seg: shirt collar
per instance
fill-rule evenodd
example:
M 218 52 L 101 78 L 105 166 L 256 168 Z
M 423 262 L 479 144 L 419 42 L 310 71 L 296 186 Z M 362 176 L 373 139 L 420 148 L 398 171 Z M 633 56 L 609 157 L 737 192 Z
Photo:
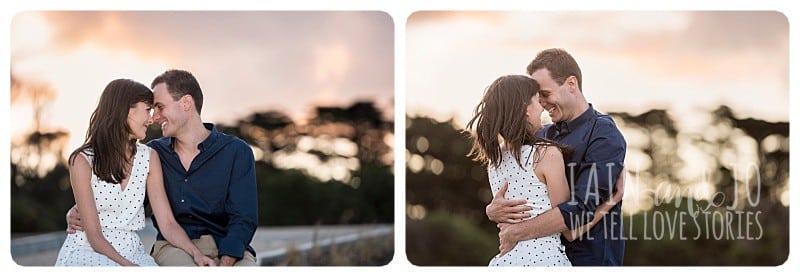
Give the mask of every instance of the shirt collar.
M 198 145 L 198 148 L 201 152 L 206 150 L 210 148 L 217 140 L 219 135 L 219 133 L 217 129 L 214 124 L 210 123 L 204 123 L 204 126 L 206 129 L 211 131 L 208 137 L 202 142 Z
M 589 120 L 595 114 L 595 110 L 593 108 L 592 104 L 589 104 L 589 108 L 585 111 L 578 117 L 568 122 L 562 122 L 554 124 L 555 130 L 560 134 L 567 134 L 571 132 Z
M 211 132 L 207 138 L 198 145 L 198 148 L 201 152 L 207 149 L 217 141 L 219 134 L 219 132 L 214 124 L 210 123 L 203 123 L 204 127 Z M 170 137 L 168 150 L 175 152 L 174 144 L 176 139 L 175 137 Z

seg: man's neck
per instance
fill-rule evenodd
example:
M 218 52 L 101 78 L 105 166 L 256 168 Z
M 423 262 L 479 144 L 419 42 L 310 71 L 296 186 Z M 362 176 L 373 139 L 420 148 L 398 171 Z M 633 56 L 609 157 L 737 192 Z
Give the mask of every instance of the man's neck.
M 585 101 L 581 101 L 576 108 L 576 111 L 570 119 L 566 120 L 566 122 L 570 122 L 578 118 L 579 117 L 589 109 L 590 105 Z
M 197 146 L 209 136 L 211 131 L 207 130 L 200 119 L 199 119 L 193 120 L 188 124 L 187 124 L 185 129 L 181 131 L 181 133 L 175 136 L 175 150 L 179 152 L 191 152 L 197 150 Z

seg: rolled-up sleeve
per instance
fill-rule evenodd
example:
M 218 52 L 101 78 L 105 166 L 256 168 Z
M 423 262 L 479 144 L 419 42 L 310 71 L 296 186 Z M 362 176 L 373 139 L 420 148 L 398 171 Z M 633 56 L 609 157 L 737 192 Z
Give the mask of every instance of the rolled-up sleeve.
M 236 155 L 234 159 L 230 177 L 230 183 L 228 189 L 228 195 L 225 204 L 225 211 L 229 219 L 227 227 L 227 234 L 219 240 L 219 256 L 227 255 L 235 258 L 238 260 L 242 258 L 244 252 L 253 238 L 256 229 L 258 225 L 258 196 L 253 152 L 247 144 L 242 141 L 238 141 L 231 146 L 236 147 Z
M 574 180 L 571 198 L 558 206 L 567 228 L 571 230 L 588 223 L 592 220 L 594 212 L 602 201 L 606 201 L 614 191 L 614 186 L 624 165 L 626 143 L 621 133 L 610 118 L 599 118 L 586 150 L 585 159 L 577 163 L 568 163 L 566 169 L 567 174 L 574 172 Z

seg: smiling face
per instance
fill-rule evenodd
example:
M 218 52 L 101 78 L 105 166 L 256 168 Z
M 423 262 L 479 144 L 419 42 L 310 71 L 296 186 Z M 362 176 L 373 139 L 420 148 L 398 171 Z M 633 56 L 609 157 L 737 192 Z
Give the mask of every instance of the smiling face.
M 154 107 L 153 120 L 161 126 L 162 134 L 165 137 L 174 137 L 185 124 L 188 120 L 186 113 L 184 111 L 183 106 L 180 100 L 175 101 L 170 94 L 166 83 L 160 83 L 155 86 L 153 91 L 154 101 Z
M 544 110 L 548 112 L 554 123 L 558 123 L 572 120 L 577 117 L 576 108 L 577 106 L 575 98 L 570 92 L 570 80 L 566 81 L 561 85 L 552 79 L 548 69 L 544 68 L 532 72 L 531 77 L 540 84 L 539 97 L 539 101 Z
M 143 102 L 137 102 L 134 106 L 130 108 L 128 115 L 127 120 L 128 125 L 132 133 L 131 134 L 132 137 L 140 140 L 145 138 L 147 129 L 153 122 L 151 115 L 151 106 Z
M 540 105 L 539 94 L 534 94 L 530 99 L 530 104 L 526 108 L 526 116 L 528 121 L 533 127 L 534 131 L 538 130 L 542 128 L 541 115 L 545 109 Z

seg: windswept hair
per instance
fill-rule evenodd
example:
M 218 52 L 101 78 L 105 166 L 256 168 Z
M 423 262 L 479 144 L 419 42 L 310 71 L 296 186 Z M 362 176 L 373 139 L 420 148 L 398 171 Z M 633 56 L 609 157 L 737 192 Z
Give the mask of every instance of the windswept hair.
M 511 151 L 518 164 L 522 167 L 520 159 L 522 145 L 541 145 L 558 147 L 567 159 L 572 150 L 553 141 L 536 136 L 533 125 L 527 121 L 526 108 L 530 103 L 532 97 L 538 93 L 539 85 L 534 79 L 523 75 L 506 75 L 498 78 L 487 88 L 480 103 L 475 108 L 473 117 L 466 126 L 474 140 L 469 156 L 474 156 L 473 160 L 484 165 L 498 166 L 502 161 L 502 150 L 501 143 L 505 144 L 507 150 Z M 541 158 L 537 151 L 533 158 L 536 163 Z
M 132 130 L 127 121 L 129 110 L 141 101 L 148 105 L 153 105 L 153 95 L 151 90 L 143 84 L 129 79 L 117 79 L 110 82 L 105 88 L 100 97 L 98 105 L 91 116 L 84 144 L 69 155 L 69 164 L 73 165 L 75 159 L 79 153 L 83 152 L 93 156 L 92 171 L 99 179 L 109 183 L 118 184 L 127 177 L 125 171 L 130 165 L 129 159 L 136 154 L 135 139 L 131 139 Z M 128 148 L 134 151 L 129 155 L 125 154 Z

